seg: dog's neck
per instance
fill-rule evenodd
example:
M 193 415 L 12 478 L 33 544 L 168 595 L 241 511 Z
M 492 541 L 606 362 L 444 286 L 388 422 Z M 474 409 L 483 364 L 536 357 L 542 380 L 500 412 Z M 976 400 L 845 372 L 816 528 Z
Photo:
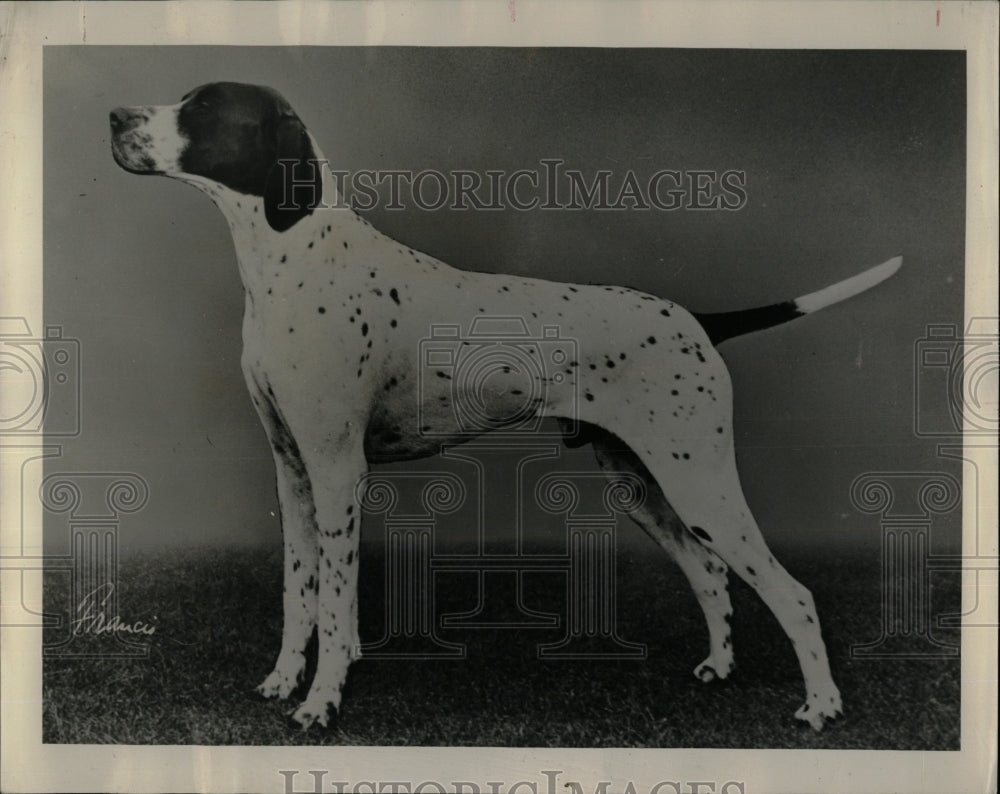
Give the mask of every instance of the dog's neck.
M 317 157 L 316 167 L 322 169 L 322 196 L 318 206 L 285 231 L 276 231 L 269 224 L 265 215 L 264 198 L 255 195 L 240 193 L 212 180 L 184 175 L 183 180 L 197 187 L 210 197 L 225 217 L 230 228 L 238 258 L 240 274 L 246 289 L 253 293 L 276 272 L 310 265 L 337 241 L 346 248 L 355 247 L 364 242 L 370 244 L 373 231 L 371 225 L 354 212 L 340 194 L 337 183 L 326 161 L 313 142 Z

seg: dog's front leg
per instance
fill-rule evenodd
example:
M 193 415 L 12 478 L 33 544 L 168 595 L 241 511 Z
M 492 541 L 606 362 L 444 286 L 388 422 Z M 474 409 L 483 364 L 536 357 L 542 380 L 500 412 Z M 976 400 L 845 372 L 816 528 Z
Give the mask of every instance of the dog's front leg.
M 305 651 L 316 624 L 318 579 L 318 535 L 311 482 L 297 445 L 278 408 L 272 392 L 248 370 L 246 377 L 251 396 L 259 415 L 271 446 L 275 464 L 277 493 L 280 509 L 284 551 L 283 594 L 283 624 L 281 648 L 273 670 L 257 688 L 257 692 L 266 698 L 288 698 L 302 681 L 306 667 Z
M 306 664 L 305 649 L 316 625 L 317 603 L 317 591 L 319 576 L 317 531 L 311 484 L 300 457 L 279 446 L 274 449 L 284 549 L 283 596 L 283 625 L 281 647 L 274 669 L 257 688 L 258 693 L 267 698 L 288 698 L 303 680 Z
M 318 601 L 317 610 L 318 650 L 317 671 L 306 699 L 291 717 L 305 729 L 317 723 L 325 727 L 335 718 L 350 663 L 361 654 L 357 623 L 357 591 L 359 564 L 358 556 L 361 518 L 356 488 L 367 469 L 360 433 L 351 435 L 331 448 L 310 449 L 304 456 L 312 483 L 318 529 Z

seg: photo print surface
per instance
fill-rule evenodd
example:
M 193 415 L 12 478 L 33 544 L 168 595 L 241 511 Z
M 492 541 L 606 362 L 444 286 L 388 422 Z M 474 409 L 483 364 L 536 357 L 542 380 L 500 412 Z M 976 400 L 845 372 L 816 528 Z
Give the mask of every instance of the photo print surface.
M 737 50 L 624 48 L 48 46 L 44 62 L 44 320 L 60 332 L 38 344 L 62 368 L 62 454 L 44 463 L 45 610 L 62 618 L 44 632 L 42 737 L 46 744 L 213 745 L 319 744 L 587 748 L 789 748 L 958 750 L 960 733 L 961 452 L 962 404 L 955 401 L 955 365 L 980 349 L 964 314 L 966 63 L 963 51 Z M 739 538 L 755 523 L 767 545 L 748 557 Z M 303 164 L 320 151 L 321 193 Z M 844 715 L 815 703 L 839 691 Z

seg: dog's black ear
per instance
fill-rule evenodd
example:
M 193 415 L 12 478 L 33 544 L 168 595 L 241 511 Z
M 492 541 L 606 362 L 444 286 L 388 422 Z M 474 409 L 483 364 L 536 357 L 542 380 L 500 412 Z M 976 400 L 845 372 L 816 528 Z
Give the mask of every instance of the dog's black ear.
M 266 177 L 263 197 L 266 221 L 275 231 L 283 232 L 308 215 L 322 202 L 322 179 L 321 164 L 317 161 L 307 133 L 301 121 L 293 115 L 286 115 L 278 120 L 273 133 L 275 141 L 275 160 Z

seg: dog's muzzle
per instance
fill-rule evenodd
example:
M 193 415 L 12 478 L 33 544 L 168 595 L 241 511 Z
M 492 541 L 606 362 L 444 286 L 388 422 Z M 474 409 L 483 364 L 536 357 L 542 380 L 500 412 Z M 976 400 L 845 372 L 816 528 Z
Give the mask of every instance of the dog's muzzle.
M 166 169 L 154 150 L 155 145 L 154 137 L 149 127 L 156 113 L 155 108 L 147 107 L 123 108 L 115 108 L 110 114 L 111 144 L 114 159 L 125 170 L 139 174 L 163 174 Z

